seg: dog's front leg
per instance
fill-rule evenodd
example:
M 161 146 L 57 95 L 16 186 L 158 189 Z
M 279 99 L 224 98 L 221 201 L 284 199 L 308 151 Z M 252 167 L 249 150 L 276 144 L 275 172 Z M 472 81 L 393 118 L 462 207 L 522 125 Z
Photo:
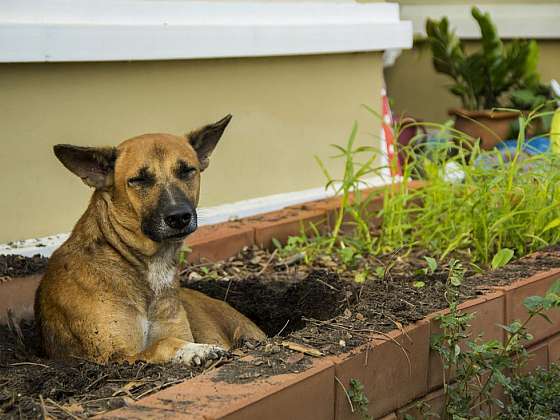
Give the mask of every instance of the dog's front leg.
M 227 351 L 218 346 L 207 344 L 195 343 L 172 337 L 167 337 L 159 340 L 138 354 L 126 357 L 125 360 L 131 363 L 141 360 L 151 363 L 156 363 L 177 362 L 189 365 L 200 365 L 206 360 L 216 360 L 223 356 Z

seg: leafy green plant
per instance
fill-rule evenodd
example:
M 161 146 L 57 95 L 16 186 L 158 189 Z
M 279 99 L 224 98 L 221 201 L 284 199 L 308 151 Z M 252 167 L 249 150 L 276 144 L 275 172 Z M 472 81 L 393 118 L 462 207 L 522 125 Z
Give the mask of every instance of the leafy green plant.
M 506 420 L 546 420 L 560 417 L 560 367 L 556 364 L 552 364 L 548 370 L 539 368 L 533 373 L 515 378 L 511 383 L 511 387 L 507 392 L 509 399 L 508 404 L 498 418 Z
M 425 262 L 426 260 L 427 266 L 424 270 L 425 274 L 432 274 L 437 270 L 438 266 L 438 264 L 436 260 L 432 257 L 425 256 L 424 258 Z
M 534 84 L 529 84 L 526 86 L 512 91 L 510 97 L 511 105 L 516 109 L 529 111 L 535 109 L 549 108 L 554 109 L 552 100 L 554 99 L 552 91 L 548 86 L 538 83 Z
M 381 173 L 382 168 L 376 166 L 377 150 L 371 147 L 354 147 L 357 130 L 355 125 L 345 147 L 335 147 L 340 152 L 335 158 L 344 160 L 344 172 L 340 179 L 334 179 L 317 158 L 328 180 L 327 187 L 334 188 L 341 198 L 342 207 L 337 215 L 332 233 L 323 234 L 316 228 L 309 234 L 303 230 L 298 237 L 290 238 L 286 246 L 278 245 L 285 254 L 301 253 L 308 264 L 323 254 L 335 258 L 341 269 L 360 267 L 356 280 L 361 282 L 370 277 L 385 279 L 389 270 L 372 263 L 372 256 L 401 252 L 405 255 L 410 249 L 423 248 L 443 262 L 451 257 L 468 261 L 475 270 L 480 271 L 487 267 L 501 268 L 515 257 L 520 257 L 548 245 L 560 242 L 560 156 L 552 154 L 530 156 L 523 151 L 527 127 L 536 119 L 550 113 L 533 112 L 519 118 L 518 148 L 508 155 L 497 151 L 483 152 L 476 146 L 467 152 L 461 145 L 471 140 L 451 127 L 434 124 L 418 123 L 433 129 L 440 129 L 448 139 L 425 153 L 425 148 L 418 155 L 414 145 L 407 150 L 407 154 L 415 157 L 402 166 L 402 176 L 378 192 L 383 196 L 383 206 L 380 210 L 370 211 L 373 194 L 365 195 L 360 190 L 364 176 Z M 412 183 L 421 173 L 426 182 L 421 188 L 413 188 Z M 463 178 L 460 182 L 449 180 L 450 167 Z
M 520 129 L 517 148 L 512 154 L 503 154 L 498 151 L 483 152 L 477 147 L 467 152 L 460 146 L 464 140 L 461 133 L 446 128 L 450 140 L 431 152 L 430 158 L 423 154 L 417 156 L 403 168 L 403 176 L 399 183 L 385 190 L 383 209 L 378 216 L 383 220 L 377 241 L 377 253 L 389 252 L 394 249 L 420 247 L 443 259 L 453 255 L 483 266 L 488 266 L 494 261 L 494 269 L 509 261 L 511 252 L 520 257 L 547 245 L 560 242 L 560 158 L 554 154 L 529 155 L 522 151 L 527 126 L 535 119 L 547 114 L 533 112 L 519 118 Z M 422 188 L 412 189 L 410 185 L 414 173 L 422 173 L 426 183 Z M 447 170 L 450 166 L 463 177 L 462 182 L 450 182 Z M 431 123 L 432 128 L 441 127 Z M 511 251 L 500 251 L 506 248 Z
M 506 333 L 505 343 L 495 340 L 483 341 L 482 337 L 471 338 L 468 332 L 469 324 L 476 315 L 463 313 L 458 307 L 459 289 L 463 281 L 464 271 L 461 264 L 455 260 L 449 262 L 449 271 L 445 294 L 449 307 L 449 313 L 437 317 L 443 333 L 432 336 L 432 347 L 439 355 L 442 361 L 444 377 L 444 403 L 439 418 L 448 419 L 487 418 L 496 414 L 497 408 L 504 409 L 507 404 L 496 396 L 493 391 L 500 385 L 510 396 L 517 395 L 514 390 L 519 390 L 519 370 L 526 362 L 529 356 L 523 344 L 533 338 L 527 329 L 528 323 L 537 316 L 549 320 L 545 311 L 560 308 L 560 281 L 554 284 L 544 297 L 534 296 L 526 299 L 524 305 L 529 314 L 524 322 L 516 321 L 507 326 L 502 326 Z M 509 377 L 508 372 L 514 372 Z M 456 380 L 451 380 L 453 374 Z
M 470 110 L 489 109 L 507 105 L 502 96 L 514 89 L 521 89 L 534 91 L 539 84 L 539 78 L 536 67 L 538 62 L 539 50 L 536 41 L 514 40 L 505 46 L 498 35 L 497 30 L 488 13 L 483 13 L 474 6 L 471 11 L 480 29 L 482 46 L 480 50 L 470 54 L 466 52 L 465 45 L 449 27 L 449 21 L 445 17 L 438 21 L 428 19 L 426 23 L 427 38 L 433 57 L 434 68 L 440 73 L 445 74 L 452 78 L 454 83 L 449 87 L 449 91 L 461 99 L 464 108 Z M 524 94 L 519 91 L 514 100 L 519 101 Z
M 348 396 L 354 407 L 360 415 L 363 420 L 372 420 L 372 417 L 368 413 L 369 401 L 364 391 L 364 386 L 358 379 L 352 378 L 350 380 L 350 386 L 347 392 Z

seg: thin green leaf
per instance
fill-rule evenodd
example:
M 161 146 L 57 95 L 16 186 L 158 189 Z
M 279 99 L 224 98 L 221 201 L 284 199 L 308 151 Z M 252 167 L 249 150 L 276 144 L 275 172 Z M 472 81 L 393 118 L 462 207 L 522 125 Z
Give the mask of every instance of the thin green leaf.
M 509 263 L 513 257 L 514 255 L 514 251 L 508 248 L 502 248 L 495 254 L 492 260 L 491 265 L 492 269 L 497 269 L 503 267 Z

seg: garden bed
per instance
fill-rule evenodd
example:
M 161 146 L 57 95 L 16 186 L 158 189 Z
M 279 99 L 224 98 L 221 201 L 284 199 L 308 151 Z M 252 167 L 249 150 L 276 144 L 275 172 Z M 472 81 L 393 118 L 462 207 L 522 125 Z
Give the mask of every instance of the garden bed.
M 420 252 L 403 257 L 392 255 L 379 258 L 378 264 L 394 264 L 386 279 L 371 279 L 362 285 L 355 284 L 353 272 L 337 273 L 335 261 L 324 260 L 310 266 L 297 262 L 287 262 L 273 253 L 253 246 L 245 248 L 239 255 L 224 262 L 200 264 L 185 269 L 181 275 L 183 285 L 227 301 L 234 307 L 254 320 L 272 339 L 267 343 L 248 343 L 232 355 L 219 370 L 215 380 L 240 384 L 281 374 L 301 372 L 312 366 L 311 356 L 292 351 L 281 344 L 286 341 L 302 344 L 327 355 L 340 355 L 368 342 L 373 334 L 386 333 L 422 319 L 432 313 L 445 308 L 447 304 L 443 296 L 446 273 L 440 270 L 433 274 L 417 274 L 426 264 Z M 0 327 L 0 361 L 3 379 L 0 404 L 7 416 L 38 416 L 43 409 L 38 395 L 51 416 L 68 416 L 67 409 L 75 415 L 91 415 L 126 405 L 143 396 L 203 373 L 206 369 L 171 364 L 159 366 L 146 364 L 101 366 L 81 360 L 66 362 L 46 360 L 37 350 L 39 345 L 31 322 L 22 322 L 20 339 L 18 331 L 4 326 Z M 461 290 L 461 301 L 481 296 L 483 290 L 560 266 L 560 247 L 554 247 L 514 262 L 500 270 L 485 274 L 469 273 Z M 413 282 L 421 279 L 427 286 L 420 288 L 414 287 Z
M 383 275 L 371 274 L 370 281 L 357 284 L 353 270 L 340 271 L 336 260 L 323 257 L 310 266 L 299 259 L 282 256 L 270 249 L 270 238 L 299 233 L 301 221 L 328 216 L 336 202 L 326 200 L 298 210 L 292 209 L 243 221 L 202 228 L 190 240 L 192 264 L 181 272 L 182 284 L 226 301 L 255 321 L 271 338 L 265 343 L 246 343 L 217 364 L 195 369 L 174 365 L 157 366 L 145 364 L 99 366 L 85 361 L 55 362 L 41 357 L 31 321 L 23 321 L 20 328 L 0 326 L 0 414 L 13 417 L 39 417 L 45 414 L 54 417 L 88 416 L 105 412 L 104 417 L 176 415 L 219 418 L 290 418 L 297 414 L 297 418 L 359 418 L 349 407 L 345 390 L 351 377 L 360 379 L 370 400 L 370 414 L 376 418 L 400 409 L 413 410 L 405 405 L 418 398 L 436 398 L 441 382 L 439 361 L 429 348 L 429 337 L 438 327 L 433 314 L 447 307 L 444 293 L 447 274 L 440 268 L 433 275 L 420 272 L 426 265 L 423 252 L 417 251 L 405 255 L 393 254 L 377 257 L 373 263 L 385 268 Z M 560 248 L 553 247 L 513 262 L 499 270 L 481 274 L 468 270 L 459 295 L 465 310 L 481 313 L 472 326 L 473 333 L 485 331 L 485 337 L 503 339 L 503 333 L 495 324 L 507 324 L 510 318 L 518 315 L 518 300 L 547 288 L 551 281 L 560 275 Z M 536 328 L 533 348 L 540 364 L 547 364 L 560 354 L 560 341 L 554 337 L 559 327 L 556 321 L 552 327 Z M 205 256 L 215 259 L 223 258 L 223 262 L 207 262 Z M 16 284 L 19 279 L 11 279 L 5 284 Z M 425 286 L 417 288 L 416 281 L 422 281 Z M 124 405 L 122 410 L 106 412 Z

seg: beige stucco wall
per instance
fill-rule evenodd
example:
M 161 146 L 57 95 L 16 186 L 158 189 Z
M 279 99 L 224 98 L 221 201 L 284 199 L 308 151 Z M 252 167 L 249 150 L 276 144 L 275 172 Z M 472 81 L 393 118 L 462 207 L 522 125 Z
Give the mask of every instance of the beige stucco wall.
M 385 70 L 388 93 L 393 101 L 393 111 L 400 113 L 404 112 L 425 120 L 441 122 L 447 118 L 447 109 L 459 105 L 460 101 L 448 92 L 446 86 L 451 82 L 448 77 L 438 74 L 434 71 L 431 60 L 431 52 L 426 48 L 424 43 L 420 43 L 413 49 L 404 51 L 393 66 Z M 541 40 L 538 42 L 540 49 L 540 57 L 539 68 L 542 82 L 547 82 L 554 78 L 560 81 L 560 40 Z M 467 42 L 468 49 L 478 48 L 478 42 Z
M 202 206 L 209 206 L 255 197 L 322 186 L 324 179 L 313 158 L 315 154 L 325 157 L 333 154 L 328 144 L 345 142 L 354 120 L 360 120 L 360 143 L 375 142 L 369 133 L 379 133 L 379 123 L 360 107 L 362 103 L 378 107 L 382 67 L 380 53 L 365 53 L 317 56 L 153 62 L 16 64 L 0 64 L 0 125 L 2 129 L 0 160 L 0 242 L 46 235 L 69 231 L 86 206 L 90 190 L 59 164 L 51 151 L 55 143 L 70 143 L 82 145 L 114 145 L 127 138 L 146 132 L 182 133 L 232 112 L 234 118 L 203 177 Z M 330 169 L 341 168 L 341 164 L 326 160 Z

